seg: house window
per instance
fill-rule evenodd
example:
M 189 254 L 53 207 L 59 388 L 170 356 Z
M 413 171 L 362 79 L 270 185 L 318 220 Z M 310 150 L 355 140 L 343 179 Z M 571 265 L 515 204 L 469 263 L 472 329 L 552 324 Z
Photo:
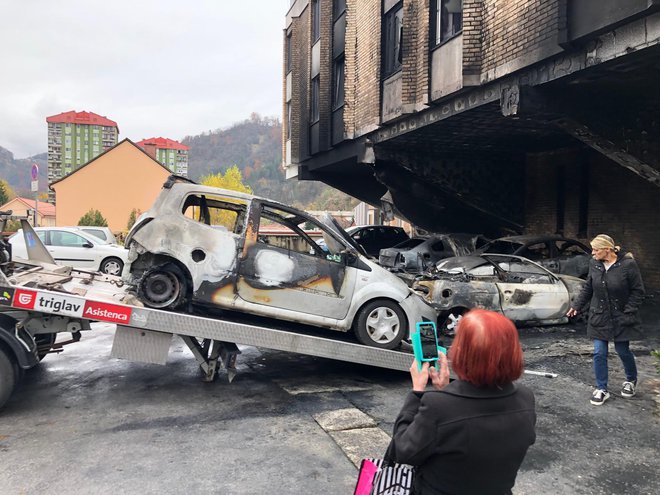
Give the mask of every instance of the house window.
M 289 73 L 292 69 L 292 35 L 290 32 L 286 37 L 286 73 Z
M 320 117 L 319 110 L 320 86 L 320 79 L 318 76 L 311 80 L 311 94 L 310 117 L 311 123 L 314 123 L 318 121 Z
M 286 105 L 286 138 L 287 140 L 291 138 L 291 124 L 292 120 L 291 117 L 292 107 L 291 102 L 287 102 Z
M 462 30 L 462 17 L 463 11 L 462 0 L 436 0 L 433 11 L 434 17 L 434 42 L 436 45 L 441 44 L 459 34 Z
M 383 77 L 386 78 L 401 69 L 402 61 L 401 46 L 403 31 L 403 26 L 402 22 L 403 16 L 402 1 L 398 5 L 385 14 L 384 21 L 384 70 Z
M 312 42 L 315 43 L 320 37 L 320 0 L 312 0 L 311 5 L 311 12 L 312 34 Z
M 336 20 L 346 9 L 346 0 L 334 0 L 333 5 L 333 19 Z
M 333 84 L 332 107 L 333 110 L 343 106 L 344 102 L 344 91 L 345 63 L 345 59 L 343 55 L 334 61 L 333 74 Z

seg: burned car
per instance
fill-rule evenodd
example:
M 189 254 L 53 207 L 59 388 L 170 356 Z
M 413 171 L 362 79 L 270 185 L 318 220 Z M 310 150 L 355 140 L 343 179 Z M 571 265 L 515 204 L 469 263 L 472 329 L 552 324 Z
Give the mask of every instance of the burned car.
M 140 298 L 147 306 L 165 309 L 193 308 L 197 306 L 219 308 L 342 331 L 353 331 L 360 342 L 366 345 L 389 349 L 397 346 L 417 321 L 435 320 L 437 314 L 423 299 L 409 289 L 404 282 L 363 255 L 353 239 L 330 217 L 321 222 L 305 212 L 259 197 L 197 184 L 173 176 L 166 183 L 151 209 L 141 215 L 127 236 L 125 243 L 129 250 L 124 280 L 135 287 Z M 306 232 L 304 226 L 322 232 L 328 251 L 323 251 Z M 278 226 L 278 237 L 266 237 L 263 232 Z
M 588 272 L 591 255 L 591 250 L 579 241 L 556 235 L 519 235 L 495 239 L 481 248 L 476 250 L 474 254 L 488 253 L 499 254 L 512 254 L 524 257 L 533 261 L 556 273 L 585 278 Z
M 415 283 L 414 289 L 424 296 L 431 305 L 439 311 L 439 328 L 443 333 L 452 334 L 463 313 L 473 308 L 481 308 L 500 312 L 520 325 L 545 325 L 567 323 L 566 313 L 581 290 L 585 282 L 578 278 L 566 275 L 556 275 L 543 267 L 523 257 L 511 255 L 483 254 L 481 255 L 449 258 L 441 261 L 421 279 Z
M 410 272 L 419 272 L 441 260 L 448 257 L 461 256 L 469 254 L 485 245 L 490 240 L 481 235 L 460 233 L 438 234 L 426 237 L 413 237 L 390 248 L 380 250 L 379 264 L 388 268 Z

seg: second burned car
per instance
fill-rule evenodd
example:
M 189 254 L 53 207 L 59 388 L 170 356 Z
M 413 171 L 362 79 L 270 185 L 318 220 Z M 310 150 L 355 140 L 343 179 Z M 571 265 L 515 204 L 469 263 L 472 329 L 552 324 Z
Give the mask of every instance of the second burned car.
M 433 271 L 429 272 L 424 279 L 418 280 L 413 288 L 425 296 L 427 300 L 439 313 L 440 330 L 445 333 L 452 333 L 461 317 L 466 311 L 477 307 L 499 312 L 521 325 L 539 325 L 567 323 L 566 313 L 585 282 L 578 278 L 566 275 L 558 275 L 525 258 L 513 255 L 482 254 L 471 256 L 449 258 L 438 263 Z
M 345 231 L 330 218 L 322 222 L 304 212 L 264 198 L 192 183 L 173 176 L 166 183 L 151 209 L 141 215 L 127 236 L 125 244 L 129 249 L 128 261 L 124 276 L 125 281 L 136 287 L 141 300 L 152 308 L 173 309 L 201 305 L 312 325 L 342 331 L 353 331 L 360 343 L 391 350 L 408 336 L 409 329 L 418 321 L 435 320 L 436 312 L 397 277 L 368 259 Z M 303 228 L 304 226 L 323 233 L 327 251 L 322 250 Z M 274 227 L 281 233 L 275 237 L 265 237 L 261 233 Z

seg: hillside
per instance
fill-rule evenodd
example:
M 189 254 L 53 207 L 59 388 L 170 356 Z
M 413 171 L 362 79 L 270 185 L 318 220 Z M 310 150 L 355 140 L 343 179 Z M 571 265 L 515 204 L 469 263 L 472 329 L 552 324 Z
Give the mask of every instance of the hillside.
M 6 180 L 16 193 L 17 195 L 31 197 L 35 194 L 30 192 L 31 186 L 31 164 L 36 162 L 39 166 L 39 175 L 40 191 L 46 190 L 47 178 L 47 154 L 44 153 L 23 159 L 15 159 L 13 153 L 6 149 L 0 146 L 0 178 Z

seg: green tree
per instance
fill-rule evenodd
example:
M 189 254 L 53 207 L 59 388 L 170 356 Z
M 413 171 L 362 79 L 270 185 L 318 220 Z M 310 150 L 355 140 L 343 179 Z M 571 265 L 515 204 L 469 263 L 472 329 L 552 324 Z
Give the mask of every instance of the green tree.
M 83 226 L 102 226 L 107 227 L 108 225 L 106 219 L 102 216 L 101 212 L 97 210 L 92 208 L 84 215 L 79 219 L 78 225 Z
M 250 186 L 243 183 L 243 179 L 242 174 L 237 165 L 234 165 L 227 169 L 224 175 L 222 173 L 210 174 L 201 178 L 200 182 L 204 185 L 226 189 L 245 193 L 252 194 L 252 190 Z
M 0 178 L 0 206 L 6 203 L 17 196 L 6 180 Z
M 140 209 L 134 207 L 131 211 L 127 224 L 127 231 L 131 231 L 130 230 L 133 226 L 140 215 L 142 213 Z

